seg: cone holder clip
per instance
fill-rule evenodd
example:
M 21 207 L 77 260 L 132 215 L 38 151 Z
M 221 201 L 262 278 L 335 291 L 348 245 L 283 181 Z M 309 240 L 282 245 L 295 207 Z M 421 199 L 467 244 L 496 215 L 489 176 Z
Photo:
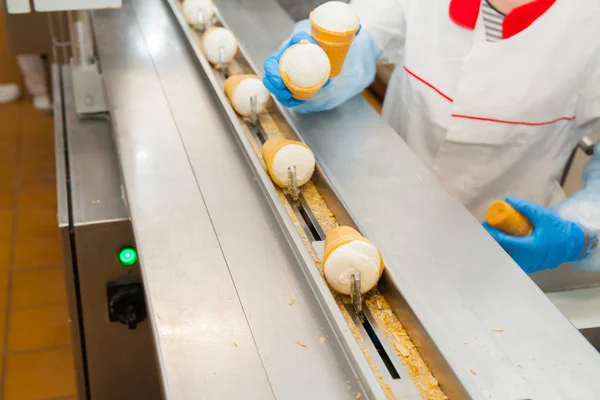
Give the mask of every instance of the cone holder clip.
M 257 106 L 257 96 L 252 96 L 250 99 L 251 108 L 250 115 L 250 123 L 254 126 L 256 126 L 258 121 Z
M 217 66 L 218 69 L 222 70 L 226 78 L 229 76 L 228 68 L 228 64 L 226 61 L 225 54 L 225 50 L 224 46 L 219 46 L 219 63 Z
M 354 310 L 356 314 L 362 321 L 363 317 L 362 308 L 361 280 L 361 272 L 354 272 L 350 277 L 350 294 L 351 300 Z
M 203 12 L 200 9 L 197 14 L 197 24 L 199 28 L 200 31 L 204 31 L 206 29 L 206 25 L 204 22 Z
M 296 166 L 294 165 L 288 168 L 288 192 L 294 201 L 298 201 L 299 197 L 300 191 L 297 185 L 297 179 Z

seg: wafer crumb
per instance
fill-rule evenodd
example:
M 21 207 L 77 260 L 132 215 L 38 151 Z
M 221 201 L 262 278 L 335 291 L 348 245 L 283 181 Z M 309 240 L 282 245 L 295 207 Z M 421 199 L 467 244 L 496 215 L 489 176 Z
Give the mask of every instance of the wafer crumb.
M 292 298 L 288 304 L 288 306 L 291 306 L 295 303 L 296 299 L 294 298 Z
M 296 341 L 297 345 L 299 345 L 301 347 L 307 348 L 307 345 L 300 341 Z
M 320 340 L 320 344 L 321 344 L 325 343 L 326 339 L 324 337 L 320 337 L 319 342 Z

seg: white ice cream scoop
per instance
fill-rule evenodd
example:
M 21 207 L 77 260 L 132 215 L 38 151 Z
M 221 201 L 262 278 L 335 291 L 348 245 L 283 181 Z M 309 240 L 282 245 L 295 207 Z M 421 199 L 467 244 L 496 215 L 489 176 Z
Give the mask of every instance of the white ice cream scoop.
M 366 239 L 358 232 L 350 227 L 342 226 L 335 229 L 328 234 L 325 241 L 325 253 L 322 264 L 323 274 L 330 286 L 338 292 L 347 295 L 351 293 L 351 278 L 355 273 L 360 272 L 360 279 L 361 293 L 365 293 L 375 287 L 381 276 L 384 266 L 380 253 L 376 246 Z
M 229 63 L 235 56 L 237 51 L 237 42 L 234 35 L 230 30 L 220 27 L 212 27 L 203 34 L 201 39 L 203 51 L 208 60 L 213 64 Z
M 290 170 L 295 166 L 296 180 L 296 186 L 299 187 L 307 183 L 311 178 L 314 172 L 316 161 L 312 150 L 302 142 L 295 141 L 286 139 L 282 137 L 276 137 L 268 140 L 263 146 L 263 156 L 272 180 L 280 187 L 285 188 L 289 188 L 289 176 Z
M 183 14 L 187 22 L 196 29 L 202 29 L 210 23 L 215 14 L 212 0 L 184 0 L 182 6 Z
M 224 87 L 226 93 L 231 103 L 238 114 L 248 117 L 252 115 L 253 99 L 255 99 L 254 110 L 256 114 L 262 113 L 265 109 L 269 100 L 269 92 L 257 75 L 239 75 L 232 76 L 226 80 Z
M 338 1 L 329 1 L 314 9 L 311 14 L 311 21 L 322 28 L 332 32 L 343 32 L 352 31 L 356 29 L 360 22 L 359 17 L 351 6 L 345 3 Z
M 294 86 L 307 89 L 324 84 L 329 76 L 330 68 L 330 63 L 326 53 L 318 45 L 305 41 L 291 47 L 285 51 L 280 60 L 280 71 L 284 73 Z

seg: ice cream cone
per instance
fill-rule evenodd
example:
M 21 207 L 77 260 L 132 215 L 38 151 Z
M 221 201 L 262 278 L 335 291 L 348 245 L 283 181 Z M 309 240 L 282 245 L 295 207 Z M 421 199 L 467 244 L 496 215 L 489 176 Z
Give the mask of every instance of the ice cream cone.
M 226 59 L 220 60 L 217 48 L 212 48 L 207 47 L 207 39 L 211 34 L 215 34 L 217 31 L 222 30 L 229 31 L 225 28 L 219 27 L 212 27 L 207 30 L 202 34 L 201 39 L 202 50 L 209 61 L 213 64 L 221 64 L 221 61 L 226 64 L 232 61 L 237 53 L 237 43 L 229 48 L 225 49 L 224 55 Z M 216 46 L 215 44 L 211 44 L 212 47 Z
M 302 87 L 295 83 L 284 69 L 280 61 L 280 74 L 284 83 L 289 90 L 292 94 L 293 98 L 299 100 L 309 100 L 313 96 L 324 86 L 328 79 L 326 75 L 322 81 L 315 85 L 310 87 Z M 283 60 L 288 52 L 297 46 L 303 45 L 309 43 L 308 41 L 303 41 L 287 49 L 282 55 L 281 60 Z
M 209 26 L 214 16 L 214 5 L 212 0 L 184 0 L 181 6 L 186 21 L 195 29 L 202 30 Z
M 245 113 L 239 110 L 235 103 L 233 99 L 235 90 L 240 83 L 246 79 L 251 78 L 261 79 L 257 75 L 249 74 L 244 75 L 237 75 L 231 76 L 225 81 L 224 86 L 224 90 L 232 105 L 237 113 L 245 116 Z
M 330 61 L 331 67 L 330 78 L 335 78 L 340 74 L 343 68 L 346 58 L 360 25 L 359 23 L 353 30 L 341 32 L 330 31 L 320 26 L 315 23 L 311 13 L 310 19 L 311 27 L 311 35 L 313 38 L 326 53 Z
M 490 206 L 486 212 L 486 221 L 493 227 L 511 236 L 529 236 L 533 231 L 533 227 L 530 221 L 508 203 L 504 201 L 496 201 Z
M 274 157 L 280 149 L 287 145 L 293 144 L 302 146 L 310 150 L 310 148 L 305 144 L 301 142 L 287 139 L 281 136 L 277 136 L 270 139 L 266 141 L 263 145 L 262 150 L 263 158 L 267 167 L 269 174 L 271 178 L 279 187 L 283 188 L 287 188 L 287 182 L 280 182 L 275 176 L 272 169 Z
M 346 226 L 339 226 L 327 234 L 324 245 L 325 253 L 321 265 L 321 272 L 324 273 L 324 269 L 326 262 L 329 257 L 336 249 L 345 244 L 355 241 L 363 241 L 377 247 L 353 228 Z M 380 253 L 380 258 L 381 260 L 379 276 L 383 273 L 384 267 L 384 262 Z

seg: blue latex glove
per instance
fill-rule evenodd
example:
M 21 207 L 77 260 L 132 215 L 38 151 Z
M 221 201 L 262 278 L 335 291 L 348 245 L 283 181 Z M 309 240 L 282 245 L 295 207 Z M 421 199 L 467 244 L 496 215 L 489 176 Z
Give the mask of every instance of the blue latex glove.
M 289 108 L 297 106 L 304 103 L 306 101 L 297 100 L 292 97 L 292 94 L 285 85 L 280 75 L 279 66 L 281 57 L 286 50 L 290 47 L 301 42 L 303 40 L 307 40 L 316 45 L 316 41 L 306 31 L 301 31 L 296 33 L 287 41 L 273 54 L 266 59 L 264 63 L 264 67 L 265 75 L 263 79 L 263 82 L 265 86 L 277 99 L 281 104 Z
M 506 201 L 532 222 L 534 229 L 533 233 L 525 237 L 517 237 L 508 235 L 492 227 L 484 221 L 483 226 L 490 234 L 512 257 L 515 262 L 527 273 L 532 273 L 544 270 L 557 268 L 562 263 L 581 260 L 586 244 L 586 236 L 582 228 L 577 224 L 563 219 L 548 209 L 522 199 L 507 196 Z
M 305 113 L 328 110 L 336 107 L 359 93 L 374 80 L 376 72 L 376 63 L 382 52 L 377 47 L 370 34 L 360 27 L 348 55 L 341 74 L 334 79 L 328 81 L 320 91 L 308 101 L 300 101 L 293 98 L 291 93 L 282 81 L 279 70 L 279 61 L 286 49 L 304 39 L 316 44 L 310 35 L 310 23 L 307 19 L 297 23 L 290 39 L 283 44 L 280 49 L 265 60 L 264 66 L 265 74 L 263 81 L 268 90 L 272 92 L 280 103 L 285 106 L 291 108 L 300 113 Z

